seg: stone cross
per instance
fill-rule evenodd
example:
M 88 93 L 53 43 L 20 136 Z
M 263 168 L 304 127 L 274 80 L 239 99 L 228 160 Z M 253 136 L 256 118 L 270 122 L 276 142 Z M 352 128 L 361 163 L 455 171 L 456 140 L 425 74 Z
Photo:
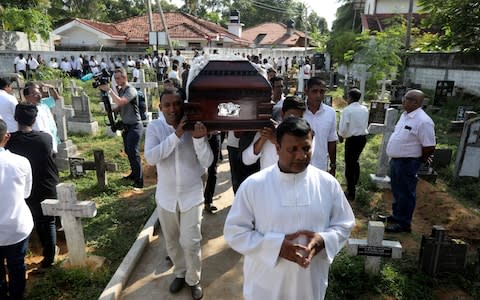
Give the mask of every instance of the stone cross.
M 141 69 L 139 78 L 137 82 L 129 82 L 129 86 L 130 85 L 136 88 L 139 88 L 145 97 L 145 100 L 147 108 L 147 114 L 151 107 L 151 103 L 150 103 L 148 98 L 147 97 L 147 88 L 158 88 L 158 83 L 156 82 L 146 82 L 145 79 L 145 74 L 143 69 Z
M 76 201 L 75 185 L 71 183 L 62 183 L 57 185 L 57 195 L 59 200 L 53 199 L 46 199 L 41 204 L 43 214 L 53 216 L 61 216 L 62 221 L 62 225 L 64 229 L 69 255 L 69 261 L 72 266 L 84 266 L 86 262 L 85 240 L 81 221 L 80 217 L 86 217 L 91 218 L 95 216 L 97 212 L 95 202 L 91 201 Z
M 381 84 L 381 92 L 378 98 L 382 101 L 384 99 L 386 92 L 386 84 L 389 83 L 391 84 L 391 80 L 387 80 L 385 76 L 384 76 L 382 80 L 377 81 L 377 84 Z
M 366 69 L 362 69 L 362 70 L 360 74 L 360 85 L 361 97 L 359 101 L 361 103 L 363 103 L 364 99 L 366 84 L 368 77 L 369 74 L 371 74 L 367 72 Z
M 80 177 L 77 175 L 85 175 L 84 170 L 96 170 L 97 184 L 102 190 L 107 186 L 108 182 L 106 174 L 107 171 L 117 171 L 117 163 L 105 162 L 104 154 L 104 150 L 95 149 L 97 150 L 93 150 L 94 161 L 84 161 L 84 159 L 76 158 L 72 158 L 70 161 L 70 169 L 72 177 Z
M 70 80 L 70 85 L 71 95 L 73 96 L 77 96 L 81 93 L 78 93 L 83 91 L 83 88 L 79 87 L 77 87 L 76 83 L 77 82 L 73 79 Z
M 369 221 L 368 226 L 368 235 L 367 239 L 349 239 L 348 241 L 347 250 L 348 254 L 355 256 L 361 255 L 366 256 L 365 267 L 365 271 L 371 274 L 378 274 L 380 270 L 381 258 L 386 257 L 398 259 L 402 257 L 402 247 L 399 241 L 395 241 L 383 240 L 384 234 L 384 225 L 382 222 L 374 221 Z
M 382 124 L 373 123 L 369 125 L 368 130 L 370 134 L 383 134 L 381 146 L 379 160 L 378 158 L 376 173 L 374 174 L 370 174 L 371 181 L 376 184 L 380 188 L 390 188 L 390 178 L 387 174 L 389 169 L 388 158 L 386 151 L 387 145 L 390 138 L 394 130 L 397 119 L 398 114 L 397 110 L 393 108 L 389 108 L 386 112 L 385 122 Z

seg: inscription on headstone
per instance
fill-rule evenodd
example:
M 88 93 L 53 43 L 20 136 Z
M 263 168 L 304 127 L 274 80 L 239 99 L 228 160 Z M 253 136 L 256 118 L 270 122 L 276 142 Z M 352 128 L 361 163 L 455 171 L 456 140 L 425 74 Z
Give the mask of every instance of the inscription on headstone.
M 447 102 L 447 97 L 453 95 L 453 92 L 455 81 L 437 81 L 436 86 L 434 100 L 434 105 L 440 106 L 445 103 Z
M 371 101 L 370 105 L 369 114 L 369 118 L 368 123 L 375 123 L 384 124 L 386 115 L 386 111 L 390 106 L 390 104 L 386 102 L 378 101 Z

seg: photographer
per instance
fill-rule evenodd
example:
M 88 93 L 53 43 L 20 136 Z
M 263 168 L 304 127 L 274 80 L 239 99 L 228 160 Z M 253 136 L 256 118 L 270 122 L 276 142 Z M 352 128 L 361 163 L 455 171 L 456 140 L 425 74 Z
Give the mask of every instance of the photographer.
M 143 132 L 143 126 L 139 111 L 136 89 L 128 84 L 126 69 L 119 68 L 114 71 L 114 77 L 117 87 L 118 94 L 111 89 L 107 83 L 99 86 L 100 89 L 108 94 L 117 106 L 116 110 L 119 111 L 123 125 L 122 138 L 123 136 L 124 149 L 128 157 L 131 169 L 131 173 L 124 179 L 132 180 L 136 188 L 143 188 L 143 175 L 141 161 L 139 153 L 139 145 L 141 136 Z

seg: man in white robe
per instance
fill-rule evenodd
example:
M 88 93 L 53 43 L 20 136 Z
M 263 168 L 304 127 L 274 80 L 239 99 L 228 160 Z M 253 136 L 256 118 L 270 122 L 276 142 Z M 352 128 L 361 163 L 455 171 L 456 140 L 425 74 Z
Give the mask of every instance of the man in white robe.
M 224 231 L 225 239 L 233 249 L 244 255 L 244 281 L 243 294 L 245 299 L 323 299 L 327 288 L 329 267 L 335 256 L 344 245 L 355 223 L 353 212 L 337 180 L 330 174 L 310 165 L 312 138 L 312 131 L 307 122 L 300 118 L 291 117 L 284 120 L 277 128 L 277 150 L 279 157 L 279 163 L 252 175 L 244 181 L 238 190 L 234 201 L 226 220 Z

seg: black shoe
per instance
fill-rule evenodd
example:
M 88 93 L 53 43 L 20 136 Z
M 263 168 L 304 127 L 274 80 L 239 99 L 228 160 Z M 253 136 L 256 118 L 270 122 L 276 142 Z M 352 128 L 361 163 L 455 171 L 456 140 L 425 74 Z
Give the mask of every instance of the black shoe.
M 203 298 L 203 290 L 200 284 L 200 283 L 197 284 L 193 286 L 190 286 L 192 297 L 194 300 L 198 300 Z
M 135 181 L 133 184 L 134 187 L 137 188 L 143 188 L 144 186 L 143 181 Z
M 385 228 L 385 231 L 391 233 L 398 233 L 405 232 L 409 233 L 411 232 L 411 228 L 409 227 L 404 227 L 398 224 L 392 224 L 394 225 L 390 225 Z
M 205 210 L 208 212 L 213 214 L 214 213 L 218 210 L 218 208 L 210 204 L 205 204 Z
M 376 220 L 378 221 L 392 223 L 396 223 L 396 222 L 395 218 L 391 215 L 378 215 Z
M 170 285 L 169 290 L 172 293 L 178 293 L 184 286 L 185 282 L 185 278 L 176 277 Z
M 122 179 L 126 180 L 130 180 L 133 181 L 134 179 L 134 178 L 133 174 L 129 174 L 128 176 L 124 176 Z

